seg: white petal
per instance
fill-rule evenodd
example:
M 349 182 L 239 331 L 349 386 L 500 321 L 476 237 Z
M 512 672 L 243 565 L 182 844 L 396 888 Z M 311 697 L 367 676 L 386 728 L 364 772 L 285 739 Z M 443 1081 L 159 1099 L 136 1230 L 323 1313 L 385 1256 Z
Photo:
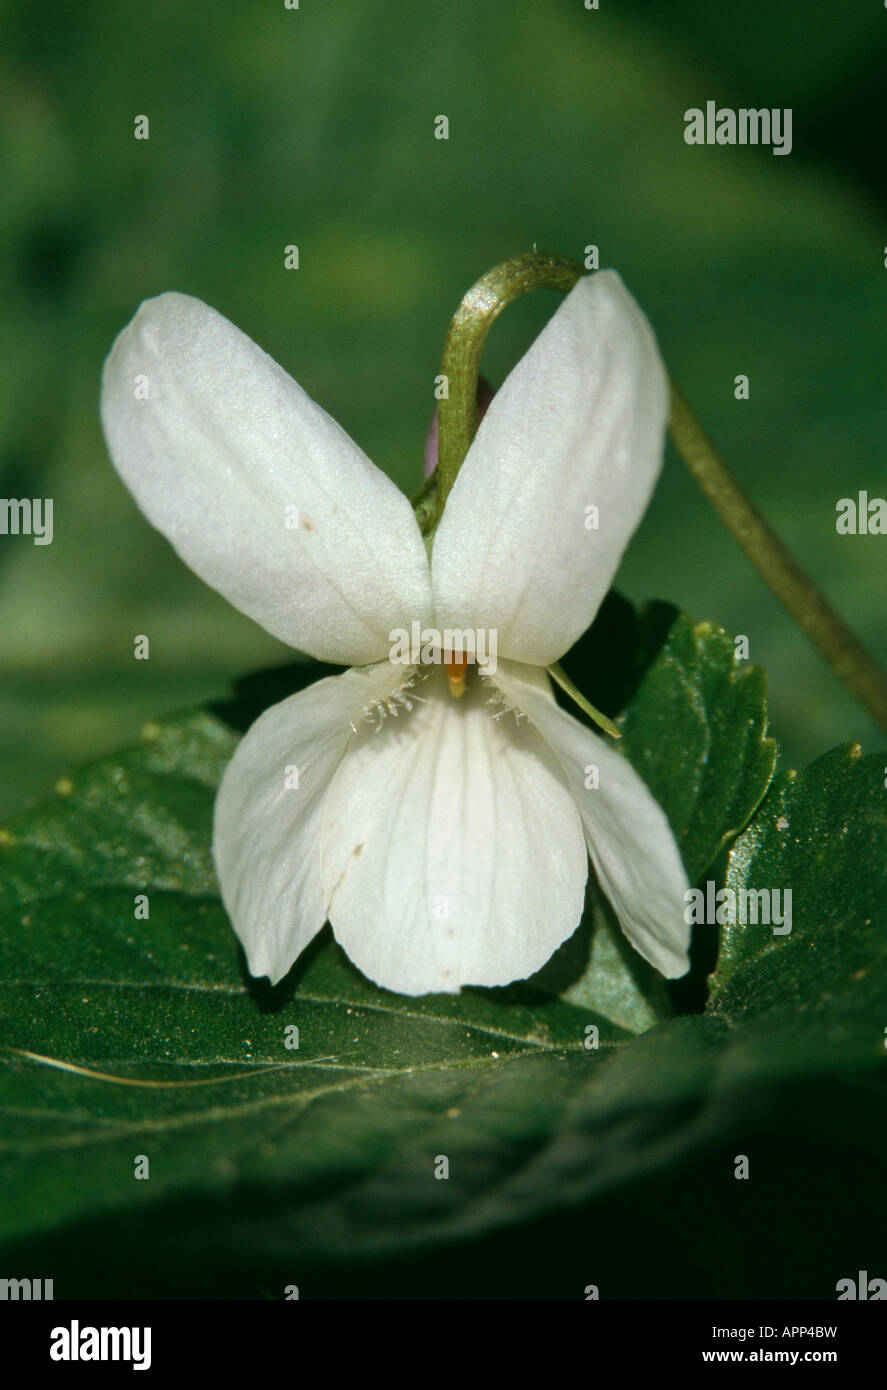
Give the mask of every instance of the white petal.
M 409 502 L 336 423 L 274 361 L 227 320 L 195 298 L 166 293 L 145 303 L 116 341 L 104 369 L 101 410 L 111 460 L 147 516 L 197 574 L 276 637 L 323 660 L 357 665 L 388 656 L 390 630 L 430 613 L 430 583 L 424 545 Z
M 403 676 L 387 662 L 322 680 L 265 711 L 243 738 L 224 774 L 215 805 L 213 851 L 224 904 L 246 952 L 251 973 L 278 982 L 324 924 L 327 917 L 320 875 L 320 838 L 324 800 L 352 733 L 349 720 L 359 726 L 364 708 L 385 693 Z M 298 769 L 298 786 L 286 786 L 295 780 L 292 769 Z
M 386 720 L 379 733 L 363 732 L 349 749 L 336 774 L 327 803 L 320 868 L 333 931 L 352 961 L 375 983 L 400 993 L 453 992 L 463 985 L 502 985 L 534 973 L 576 927 L 582 914 L 587 858 L 579 815 L 555 760 L 527 721 L 517 724 L 512 714 L 497 719 L 485 700 L 490 692 L 477 681 L 460 701 L 449 696 L 439 667 L 417 689 L 426 702 L 417 709 Z
M 605 271 L 579 281 L 492 400 L 451 492 L 434 543 L 432 569 L 438 627 L 482 627 L 497 631 L 501 655 L 545 667 L 557 660 L 589 625 L 612 581 L 624 549 L 645 510 L 661 466 L 668 396 L 665 371 L 649 323 L 615 272 Z M 599 509 L 599 529 L 587 529 L 591 506 Z
M 528 715 L 557 757 L 575 797 L 584 824 L 589 853 L 602 888 L 612 904 L 625 935 L 640 954 L 666 977 L 674 978 L 685 974 L 689 967 L 688 949 L 690 930 L 684 919 L 688 881 L 675 840 L 665 815 L 629 762 L 555 703 L 546 677 L 536 670 L 503 663 L 494 678 L 511 704 Z M 585 787 L 592 765 L 598 767 L 598 788 Z

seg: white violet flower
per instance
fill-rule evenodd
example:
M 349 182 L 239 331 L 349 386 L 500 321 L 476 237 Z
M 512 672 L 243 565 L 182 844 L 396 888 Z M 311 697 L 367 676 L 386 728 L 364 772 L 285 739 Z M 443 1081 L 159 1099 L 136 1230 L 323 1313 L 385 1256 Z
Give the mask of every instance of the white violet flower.
M 408 995 L 505 984 L 538 971 L 581 921 L 589 859 L 630 943 L 666 977 L 687 972 L 686 875 L 666 817 L 627 760 L 555 703 L 547 671 L 590 625 L 650 496 L 661 465 L 668 395 L 665 371 L 649 324 L 615 271 L 580 279 L 489 405 L 444 508 L 429 557 L 409 500 L 279 365 L 221 315 L 194 298 L 170 292 L 145 302 L 112 348 L 103 373 L 102 420 L 112 460 L 144 513 L 196 573 L 280 640 L 320 660 L 352 667 L 268 708 L 242 739 L 223 777 L 215 806 L 214 855 L 223 901 L 255 975 L 279 981 L 327 921 L 352 962 L 379 986 Z M 445 645 L 406 666 L 394 655 L 393 634 L 416 624 L 440 632 L 469 630 L 494 635 L 498 661 L 467 663 Z M 598 528 L 587 526 L 590 503 L 598 508 Z

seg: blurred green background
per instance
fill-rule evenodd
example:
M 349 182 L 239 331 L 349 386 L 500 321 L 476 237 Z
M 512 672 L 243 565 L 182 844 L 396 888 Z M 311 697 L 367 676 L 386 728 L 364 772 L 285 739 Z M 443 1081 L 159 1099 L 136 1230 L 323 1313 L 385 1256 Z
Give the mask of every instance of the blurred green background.
M 408 0 L 304 0 L 296 12 L 276 3 L 98 0 L 86 6 L 65 1 L 2 6 L 0 494 L 55 499 L 55 542 L 40 548 L 24 537 L 0 537 L 0 814 L 7 814 L 84 760 L 135 738 L 143 721 L 179 705 L 223 695 L 236 675 L 288 659 L 286 650 L 194 578 L 140 515 L 107 460 L 96 411 L 100 366 L 113 339 L 145 297 L 173 288 L 209 301 L 275 356 L 406 491 L 417 486 L 443 335 L 462 293 L 491 264 L 533 245 L 579 257 L 589 242 L 622 274 L 652 320 L 669 365 L 745 487 L 881 661 L 886 650 L 882 587 L 887 538 L 836 536 L 835 501 L 860 489 L 887 496 L 883 330 L 887 233 L 881 116 L 887 11 L 874 1 L 833 7 L 754 0 L 742 5 L 605 0 L 592 12 L 579 0 L 454 0 L 439 6 Z M 749 637 L 751 657 L 769 671 L 773 726 L 791 764 L 853 736 L 869 751 L 884 739 L 833 679 L 708 509 L 679 460 L 671 452 L 655 500 L 627 557 L 618 584 L 634 600 L 660 596 Z M 711 98 L 724 105 L 794 108 L 794 150 L 785 158 L 762 148 L 687 147 L 682 112 Z M 483 370 L 497 384 L 557 304 L 542 293 L 509 310 L 491 336 Z M 151 661 L 133 660 L 134 635 L 150 635 Z M 750 401 L 734 400 L 733 378 L 750 375 Z M 450 141 L 433 139 L 434 116 L 450 117 Z M 301 269 L 284 269 L 284 247 L 299 245 Z M 134 117 L 149 116 L 150 140 L 134 140 Z

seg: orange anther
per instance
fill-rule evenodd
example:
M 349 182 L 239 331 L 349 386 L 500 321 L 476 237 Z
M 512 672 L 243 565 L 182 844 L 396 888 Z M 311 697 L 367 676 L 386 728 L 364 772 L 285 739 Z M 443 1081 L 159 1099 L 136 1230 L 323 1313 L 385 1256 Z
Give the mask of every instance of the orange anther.
M 444 663 L 451 695 L 456 699 L 464 695 L 466 671 L 468 663 L 468 657 L 463 654 L 444 653 Z

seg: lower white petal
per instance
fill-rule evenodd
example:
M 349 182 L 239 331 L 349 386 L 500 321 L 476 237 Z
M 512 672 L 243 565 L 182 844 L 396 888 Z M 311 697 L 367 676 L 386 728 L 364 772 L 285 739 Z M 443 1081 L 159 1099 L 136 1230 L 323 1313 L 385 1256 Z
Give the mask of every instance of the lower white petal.
M 688 949 L 690 930 L 684 919 L 688 881 L 676 842 L 664 813 L 627 760 L 556 704 L 547 677 L 538 669 L 504 661 L 494 679 L 511 705 L 527 714 L 556 755 L 575 798 L 585 827 L 588 850 L 600 884 L 615 910 L 623 931 L 636 950 L 666 977 L 675 978 L 689 970 Z M 588 787 L 594 767 L 598 770 L 598 787 Z
M 558 763 L 532 725 L 485 703 L 491 692 L 476 679 L 462 700 L 450 696 L 440 667 L 415 689 L 425 703 L 357 736 L 338 768 L 327 800 L 321 852 L 321 872 L 328 911 L 335 935 L 353 962 L 378 985 L 405 994 L 454 991 L 463 985 L 503 985 L 534 973 L 575 929 L 582 914 L 587 858 L 580 818 Z
M 364 710 L 403 678 L 403 673 L 386 662 L 321 680 L 267 710 L 245 734 L 225 772 L 215 803 L 213 852 L 224 905 L 245 950 L 251 974 L 279 981 L 321 928 L 327 917 L 319 867 L 320 839 L 324 801 L 355 725 L 359 726 Z

